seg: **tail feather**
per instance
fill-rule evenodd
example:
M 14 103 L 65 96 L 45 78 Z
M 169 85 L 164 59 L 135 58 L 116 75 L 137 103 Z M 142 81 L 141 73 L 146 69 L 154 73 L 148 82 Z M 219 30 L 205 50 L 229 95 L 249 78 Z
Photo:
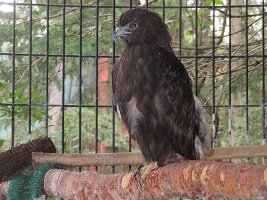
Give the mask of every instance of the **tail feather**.
M 205 116 L 205 112 L 203 107 L 200 101 L 197 97 L 194 97 L 195 101 L 195 105 L 197 117 L 197 127 L 198 131 L 196 136 L 195 137 L 195 148 L 197 152 L 199 159 L 203 159 L 204 157 L 204 153 L 208 152 L 210 150 L 211 146 L 211 141 L 210 136 L 208 132 L 208 129 Z

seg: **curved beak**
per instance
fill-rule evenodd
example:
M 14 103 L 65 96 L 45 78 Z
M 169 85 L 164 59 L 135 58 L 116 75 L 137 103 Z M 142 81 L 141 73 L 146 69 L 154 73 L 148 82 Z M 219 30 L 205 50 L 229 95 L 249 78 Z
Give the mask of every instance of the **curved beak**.
M 115 27 L 117 28 L 113 31 L 112 36 L 113 40 L 116 41 L 114 40 L 118 37 L 123 37 L 127 35 L 128 33 L 126 30 L 125 26 L 123 27 Z
M 113 31 L 112 36 L 113 41 L 115 41 L 116 38 L 120 36 L 116 30 L 117 28 Z

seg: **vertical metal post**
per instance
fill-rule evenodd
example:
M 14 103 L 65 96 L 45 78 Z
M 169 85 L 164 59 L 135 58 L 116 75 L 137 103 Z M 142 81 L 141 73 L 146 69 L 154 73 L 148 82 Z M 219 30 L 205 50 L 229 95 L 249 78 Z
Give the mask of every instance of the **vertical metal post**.
M 266 115 L 265 106 L 266 102 L 265 91 L 266 90 L 265 81 L 266 78 L 265 77 L 266 70 L 265 66 L 266 62 L 265 61 L 266 57 L 265 52 L 265 25 L 265 10 L 266 6 L 265 4 L 265 0 L 262 0 L 262 144 L 265 145 L 266 143 Z
M 115 147 L 116 143 L 115 132 L 116 129 L 115 124 L 115 115 L 114 108 L 113 106 L 112 113 L 112 152 L 115 153 Z M 115 17 L 116 0 L 113 0 L 113 24 L 112 28 L 114 28 L 111 30 L 115 30 L 116 23 L 115 19 L 116 15 Z M 112 41 L 112 62 L 114 67 L 116 54 L 115 45 L 115 41 Z M 115 173 L 115 166 L 112 166 L 112 173 Z
M 48 114 L 49 106 L 49 74 L 49 43 L 50 45 L 49 38 L 49 29 L 50 31 L 49 25 L 50 27 L 49 18 L 50 4 L 50 0 L 47 0 L 47 8 L 46 13 L 47 11 L 46 20 L 47 31 L 46 40 L 46 75 L 45 79 L 46 85 L 46 115 L 45 122 L 46 132 L 46 136 L 48 136 L 48 124 L 49 112 Z
M 13 33 L 12 50 L 12 99 L 11 116 L 11 147 L 14 147 L 15 127 L 15 91 L 15 74 L 16 66 L 15 68 L 16 62 L 16 26 L 16 0 L 14 0 L 13 11 Z
M 132 140 L 129 134 L 129 140 L 128 141 L 129 145 L 128 150 L 130 153 L 132 150 Z M 132 0 L 130 0 L 130 9 L 132 9 Z M 148 0 L 146 1 L 147 5 L 147 9 L 148 7 Z M 131 170 L 131 166 L 130 165 L 128 169 Z
M 79 134 L 79 145 L 78 143 L 79 149 L 79 153 L 83 152 L 82 151 L 82 115 L 82 76 L 83 58 L 83 47 L 82 49 L 83 41 L 83 5 L 83 0 L 80 0 L 80 17 L 79 24 L 80 28 L 79 33 L 79 43 L 80 47 L 79 52 Z
M 231 1 L 228 1 L 229 19 L 229 42 L 228 49 L 229 47 L 228 55 L 229 59 L 228 66 L 228 86 L 229 84 L 228 91 L 228 95 L 229 93 L 228 100 L 228 135 L 230 146 L 231 148 L 232 144 L 232 77 L 231 73 L 232 67 L 232 40 L 231 36 L 232 32 L 231 28 L 232 24 L 231 19 L 232 21 L 231 6 Z
M 249 57 L 248 46 L 248 27 L 249 29 L 248 22 L 248 0 L 246 0 L 246 4 L 245 8 L 246 12 L 245 21 L 245 27 L 246 25 L 245 32 L 246 48 L 246 54 L 245 52 L 246 62 L 246 84 L 245 82 L 246 88 L 246 104 L 245 102 L 246 108 L 246 145 L 248 145 L 248 141 L 249 127 L 249 108 L 248 103 L 249 105 L 248 87 L 248 80 L 249 82 L 248 75 L 248 66 L 249 68 L 248 61 Z
M 31 130 L 32 114 L 32 22 L 33 24 L 32 16 L 32 12 L 33 8 L 32 4 L 32 0 L 30 0 L 30 19 L 29 26 L 30 24 L 29 33 L 29 37 L 30 35 L 29 42 L 29 104 L 29 108 L 28 112 L 29 118 L 28 130 L 29 134 L 31 134 Z
M 65 113 L 65 58 L 66 60 L 65 51 L 65 31 L 66 27 L 65 26 L 66 21 L 65 23 L 66 13 L 66 0 L 64 0 L 63 3 L 63 23 L 62 30 L 63 28 L 62 39 L 63 41 L 62 46 L 62 78 L 62 153 L 64 153 L 65 147 Z
M 215 84 L 215 0 L 213 0 L 212 22 L 213 22 L 212 39 L 212 146 L 214 149 L 215 145 L 216 135 L 215 118 Z
M 165 0 L 162 0 L 162 4 L 163 14 L 163 19 L 165 23 Z
M 179 56 L 180 60 L 182 60 L 181 56 L 182 58 L 182 0 L 180 0 L 179 3 Z
M 195 95 L 198 96 L 198 0 L 196 0 L 195 5 Z
M 98 153 L 98 120 L 98 87 L 99 82 L 98 79 L 98 69 L 99 47 L 98 41 L 99 37 L 98 38 L 99 28 L 99 0 L 97 0 L 96 5 L 96 52 L 95 56 L 96 74 L 96 88 L 95 111 L 96 112 L 95 115 L 95 152 Z

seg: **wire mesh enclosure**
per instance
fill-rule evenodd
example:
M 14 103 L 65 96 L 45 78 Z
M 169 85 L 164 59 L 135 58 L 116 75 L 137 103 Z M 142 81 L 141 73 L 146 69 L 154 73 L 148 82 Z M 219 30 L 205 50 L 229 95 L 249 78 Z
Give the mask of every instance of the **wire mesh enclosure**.
M 111 36 L 116 24 L 117 17 L 125 11 L 138 7 L 143 7 L 161 15 L 168 26 L 172 39 L 172 44 L 176 54 L 184 64 L 191 76 L 195 94 L 200 98 L 207 112 L 207 120 L 212 138 L 212 147 L 220 147 L 265 144 L 266 138 L 266 49 L 267 4 L 265 0 L 200 0 L 196 1 L 190 0 L 131 0 L 127 1 L 121 0 L 55 0 L 0 0 L 0 128 L 1 150 L 5 149 L 27 140 L 47 135 L 55 141 L 60 152 L 71 153 L 138 151 L 138 146 L 129 137 L 127 132 L 113 111 L 111 100 L 111 72 L 113 63 L 120 55 L 124 48 L 121 41 L 114 43 Z M 260 162 L 261 158 L 254 161 Z

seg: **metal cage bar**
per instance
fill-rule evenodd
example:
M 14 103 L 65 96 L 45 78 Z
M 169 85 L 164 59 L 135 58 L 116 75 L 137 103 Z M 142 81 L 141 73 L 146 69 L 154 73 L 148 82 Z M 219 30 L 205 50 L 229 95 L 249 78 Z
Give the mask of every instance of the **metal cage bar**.
M 229 5 L 228 4 L 229 16 L 229 49 L 228 54 L 229 52 L 228 58 L 229 56 L 228 69 L 228 105 L 228 135 L 230 143 L 229 147 L 230 146 L 232 146 L 232 73 L 231 75 L 232 67 L 232 39 L 231 35 L 232 31 L 231 28 L 232 24 L 231 19 L 232 21 L 231 3 L 231 1 L 228 1 Z
M 33 9 L 32 0 L 30 2 L 30 17 L 29 22 L 30 20 L 29 26 L 30 24 L 29 31 L 29 105 L 28 116 L 29 114 L 28 131 L 30 135 L 32 131 L 32 124 L 31 126 L 32 120 L 32 106 L 31 108 L 32 100 L 32 29 L 33 19 L 32 21 Z
M 99 105 L 98 100 L 99 95 L 98 94 L 99 85 L 98 78 L 98 68 L 99 60 L 98 62 L 99 46 L 99 34 L 98 36 L 99 30 L 99 1 L 97 1 L 96 6 L 96 55 L 95 59 L 96 69 L 96 80 L 95 103 L 95 137 L 95 152 L 98 153 L 98 134 L 98 109 Z
M 47 12 L 46 19 L 46 26 L 47 31 L 46 40 L 46 75 L 45 79 L 46 91 L 46 100 L 45 98 L 46 106 L 46 116 L 45 122 L 46 132 L 46 136 L 48 136 L 48 132 L 49 112 L 49 78 L 49 58 L 50 58 L 49 54 L 50 44 L 49 40 L 50 32 L 49 33 L 50 27 L 49 29 L 50 25 L 49 15 L 50 9 L 50 0 L 47 0 L 47 4 L 46 11 Z
M 13 44 L 12 51 L 12 92 L 11 117 L 11 144 L 12 148 L 14 146 L 15 128 L 14 121 L 15 123 L 15 69 L 16 45 L 16 4 L 16 0 L 14 0 L 13 11 L 13 35 L 12 46 Z
M 65 58 L 78 58 L 81 56 L 78 54 L 65 54 Z M 112 55 L 98 55 L 98 58 L 112 58 Z M 220 58 L 225 59 L 223 58 L 228 58 L 228 55 L 215 55 L 214 58 Z M 197 56 L 198 59 L 205 58 L 213 58 L 212 56 L 200 55 Z M 232 55 L 232 58 L 246 58 L 246 56 L 244 55 Z M 30 54 L 26 53 L 16 53 L 16 56 L 30 56 Z M 96 58 L 96 56 L 94 55 L 82 55 L 83 58 Z M 39 56 L 46 57 L 46 54 L 34 53 L 33 52 L 32 56 Z M 250 58 L 262 58 L 262 55 L 249 55 Z M 195 56 L 181 56 L 181 58 L 190 59 L 195 59 Z M 49 54 L 50 57 L 60 57 L 63 55 L 59 54 Z M 12 53 L 4 52 L 0 54 L 3 55 L 12 56 Z M 119 58 L 119 55 L 116 55 L 115 58 Z M 184 49 L 186 48 L 182 48 L 182 50 Z M 217 48 L 216 45 L 215 48 Z
M 212 63 L 212 147 L 215 147 L 216 139 L 216 134 L 215 115 L 216 109 L 215 104 L 216 106 L 215 88 L 215 50 L 216 52 L 215 45 L 215 0 L 213 0 L 212 15 L 212 23 L 213 21 L 212 28 Z
M 146 8 L 154 9 L 158 9 L 163 7 L 161 6 L 150 6 L 149 3 L 146 3 Z M 213 5 L 199 5 L 198 8 L 203 8 L 212 9 L 213 7 Z M 114 6 L 111 4 L 109 5 L 99 5 L 98 8 L 111 8 Z M 28 3 L 16 2 L 15 5 L 24 6 L 29 6 L 30 4 Z M 65 4 L 65 7 L 80 7 L 80 5 L 78 4 Z M 250 7 L 256 7 L 260 8 L 263 6 L 259 4 L 251 4 L 247 6 Z M 125 6 L 119 5 L 117 5 L 116 8 L 123 8 L 127 9 L 131 8 L 129 4 L 129 6 L 123 5 Z M 166 5 L 165 8 L 180 8 L 180 6 L 172 5 Z M 34 3 L 31 5 L 36 6 L 45 6 L 48 4 L 40 3 Z M 52 4 L 51 2 L 50 7 L 62 7 L 62 4 Z M 232 5 L 232 8 L 242 8 L 245 6 L 241 5 Z M 0 1 L 0 4 L 12 5 L 15 3 L 12 3 Z M 216 5 L 216 8 L 226 8 L 229 6 L 223 5 Z M 97 6 L 91 5 L 83 5 L 83 7 L 90 8 L 94 8 Z M 195 8 L 195 6 L 182 6 L 182 8 Z M 146 0 L 147 2 L 149 1 L 147 0 Z
M 196 1 L 195 4 L 195 95 L 198 96 L 198 8 L 199 4 L 198 6 L 198 1 Z
M 262 0 L 262 133 L 263 145 L 266 144 L 266 107 L 265 109 L 266 101 L 266 87 L 265 82 L 266 78 L 265 74 L 266 70 L 265 66 L 266 62 L 265 47 L 265 28 L 263 27 L 267 26 L 265 24 L 265 17 L 266 13 L 265 9 L 266 7 L 265 0 Z
M 245 36 L 246 52 L 245 54 L 246 56 L 245 62 L 246 66 L 246 84 L 246 104 L 245 102 L 246 106 L 246 143 L 248 146 L 249 138 L 248 139 L 249 132 L 249 106 L 248 108 L 249 101 L 248 90 L 249 76 L 248 78 L 249 74 L 248 67 L 249 69 L 248 62 L 248 58 L 249 60 L 248 53 L 248 21 L 248 0 L 246 0 L 245 13 L 246 13 L 245 22 L 245 27 L 246 25 L 245 32 Z
M 66 36 L 65 32 L 66 26 L 65 28 L 66 22 L 66 0 L 64 0 L 63 3 L 63 12 L 62 31 L 62 111 L 61 109 L 62 114 L 61 117 L 62 123 L 61 128 L 62 126 L 61 149 L 62 153 L 64 153 L 65 149 L 65 65 L 66 57 L 65 55 L 66 51 L 65 46 Z
M 82 153 L 82 117 L 82 81 L 83 80 L 82 77 L 83 57 L 82 59 L 83 49 L 82 47 L 83 43 L 83 39 L 82 41 L 83 35 L 82 31 L 83 29 L 83 0 L 80 0 L 80 17 L 79 24 L 80 28 L 79 33 L 79 39 L 80 47 L 79 51 L 80 55 L 79 60 L 79 124 L 78 122 L 79 126 L 78 137 L 79 137 L 78 148 L 79 153 Z
M 116 129 L 115 122 L 115 112 L 113 108 L 112 113 L 112 152 L 115 153 L 116 147 L 116 140 L 115 133 Z M 116 27 L 116 0 L 113 0 L 113 12 L 112 27 L 114 31 Z M 116 53 L 115 48 L 115 41 L 112 41 L 112 63 L 114 66 L 115 62 Z M 112 173 L 115 173 L 115 166 L 112 166 Z

